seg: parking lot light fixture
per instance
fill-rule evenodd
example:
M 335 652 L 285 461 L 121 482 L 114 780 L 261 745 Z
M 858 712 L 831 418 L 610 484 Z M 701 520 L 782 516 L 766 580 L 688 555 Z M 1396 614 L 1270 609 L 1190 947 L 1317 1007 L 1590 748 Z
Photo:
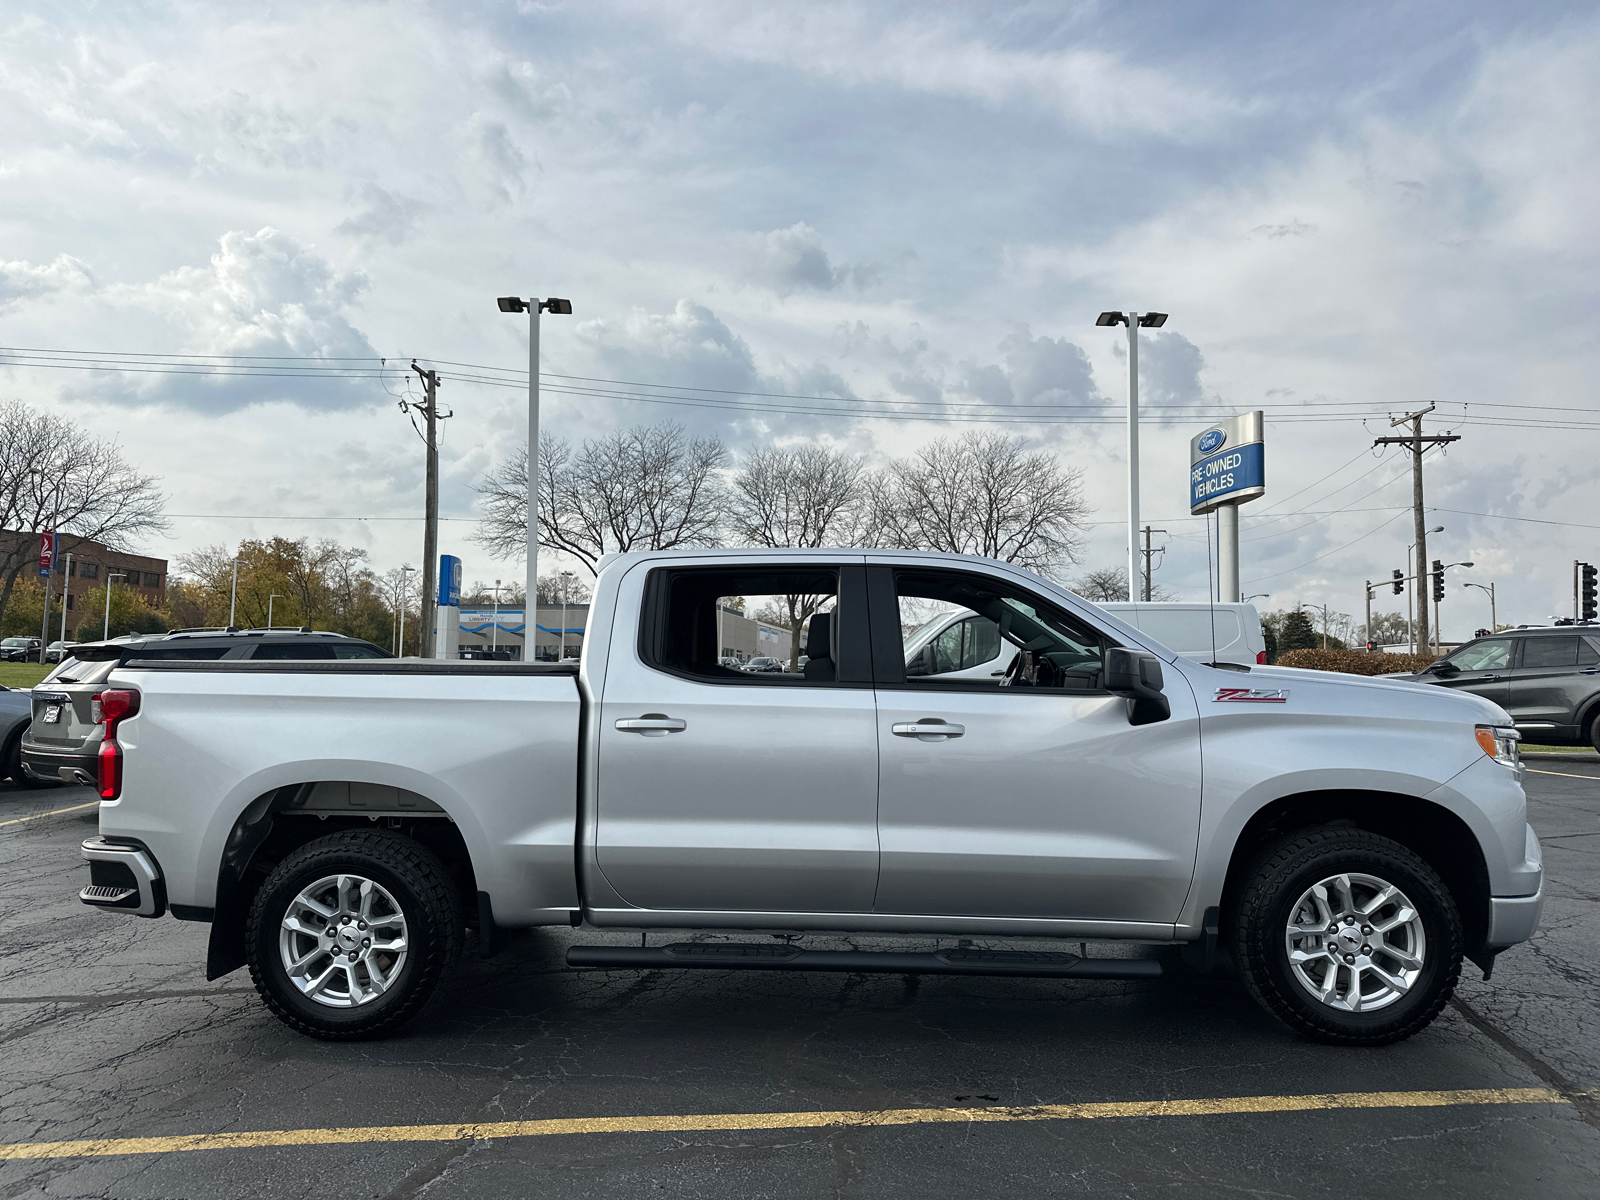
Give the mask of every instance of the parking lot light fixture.
M 1491 608 L 1491 623 L 1489 629 L 1491 634 L 1497 631 L 1497 620 L 1495 586 L 1493 582 L 1488 585 L 1469 582 L 1462 584 L 1463 588 L 1475 588 L 1485 591 L 1489 597 Z
M 273 601 L 277 598 L 288 598 L 279 594 L 269 594 L 269 604 L 267 630 L 273 629 Z
M 1096 318 L 1095 326 L 1107 328 L 1122 325 L 1127 326 L 1128 390 L 1127 429 L 1128 433 L 1128 517 L 1127 576 L 1130 601 L 1137 601 L 1136 581 L 1139 577 L 1139 458 L 1138 435 L 1138 329 L 1143 328 L 1162 328 L 1168 317 L 1166 313 L 1104 311 Z
M 496 304 L 502 313 L 529 313 L 528 368 L 528 412 L 526 538 L 526 597 L 532 611 L 536 613 L 537 591 L 538 528 L 537 521 L 539 422 L 539 318 L 542 311 L 557 315 L 572 315 L 571 300 L 551 297 L 541 300 L 536 297 L 499 297 Z

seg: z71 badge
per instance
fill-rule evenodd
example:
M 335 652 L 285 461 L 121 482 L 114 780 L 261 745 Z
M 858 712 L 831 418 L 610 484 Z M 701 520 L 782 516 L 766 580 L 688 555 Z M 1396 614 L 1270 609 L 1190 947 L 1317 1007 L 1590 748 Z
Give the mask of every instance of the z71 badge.
M 1231 688 L 1226 687 L 1217 689 L 1213 702 L 1278 703 L 1286 703 L 1289 693 L 1287 689 L 1265 689 Z

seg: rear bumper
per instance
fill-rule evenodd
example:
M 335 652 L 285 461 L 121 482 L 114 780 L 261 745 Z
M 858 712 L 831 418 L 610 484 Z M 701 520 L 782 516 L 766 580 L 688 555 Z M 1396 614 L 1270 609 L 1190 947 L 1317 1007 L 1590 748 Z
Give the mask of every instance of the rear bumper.
M 98 745 L 95 752 L 42 750 L 29 744 L 25 739 L 21 747 L 21 758 L 23 769 L 27 774 L 37 779 L 63 782 L 76 785 L 98 786 Z
M 1514 897 L 1490 897 L 1488 928 L 1485 945 L 1498 950 L 1530 939 L 1538 928 L 1544 899 L 1542 881 L 1539 891 L 1530 896 Z
M 80 901 L 93 907 L 122 911 L 145 917 L 161 917 L 167 908 L 165 885 L 156 859 L 145 846 L 132 840 L 112 842 L 99 835 L 82 842 L 81 853 L 91 868 L 91 884 L 79 892 Z

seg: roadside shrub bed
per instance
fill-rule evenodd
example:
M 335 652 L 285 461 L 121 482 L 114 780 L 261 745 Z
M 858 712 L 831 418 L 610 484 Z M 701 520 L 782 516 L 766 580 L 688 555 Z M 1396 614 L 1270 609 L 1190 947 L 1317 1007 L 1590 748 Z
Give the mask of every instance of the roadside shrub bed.
M 1433 654 L 1384 654 L 1352 650 L 1320 649 L 1299 649 L 1286 652 L 1279 657 L 1277 665 L 1303 669 L 1330 671 L 1370 676 L 1399 672 L 1417 672 L 1439 657 Z

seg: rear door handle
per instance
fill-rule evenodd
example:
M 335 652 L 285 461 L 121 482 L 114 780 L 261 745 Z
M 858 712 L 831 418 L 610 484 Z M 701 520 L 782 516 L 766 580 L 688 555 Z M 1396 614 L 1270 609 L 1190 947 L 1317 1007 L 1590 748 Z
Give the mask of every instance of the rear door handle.
M 921 740 L 930 740 L 954 738 L 963 736 L 965 732 L 964 726 L 948 722 L 935 718 L 924 718 L 914 722 L 893 724 L 891 728 L 894 735 L 905 737 L 915 737 Z
M 650 713 L 638 718 L 620 719 L 615 722 L 615 727 L 618 731 L 639 733 L 644 736 L 657 737 L 664 736 L 669 733 L 685 731 L 688 723 L 682 719 L 668 717 L 664 714 Z

